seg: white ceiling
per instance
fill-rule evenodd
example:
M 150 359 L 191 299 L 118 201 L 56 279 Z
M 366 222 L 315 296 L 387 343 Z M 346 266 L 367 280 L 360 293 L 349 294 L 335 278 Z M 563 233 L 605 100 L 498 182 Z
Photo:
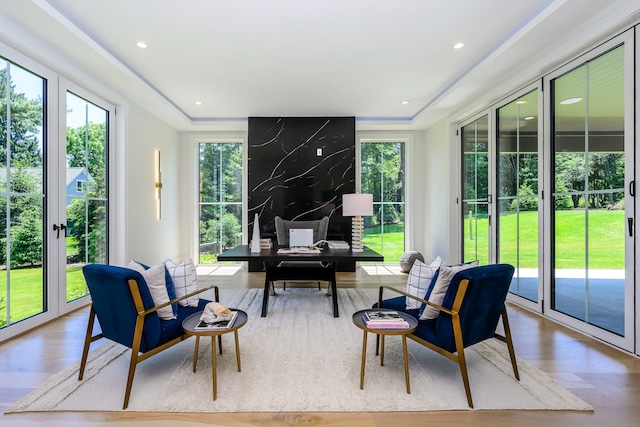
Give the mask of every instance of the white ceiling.
M 561 64 L 575 54 L 636 21 L 640 7 L 639 0 L 235 0 L 16 0 L 0 2 L 0 40 L 40 61 L 114 103 L 133 100 L 179 130 L 238 130 L 246 128 L 247 116 L 356 116 L 358 129 L 422 129 L 445 117 L 460 119 L 532 81 Z M 462 50 L 451 49 L 456 41 L 467 42 Z M 149 47 L 143 50 L 135 46 L 137 41 L 145 41 Z

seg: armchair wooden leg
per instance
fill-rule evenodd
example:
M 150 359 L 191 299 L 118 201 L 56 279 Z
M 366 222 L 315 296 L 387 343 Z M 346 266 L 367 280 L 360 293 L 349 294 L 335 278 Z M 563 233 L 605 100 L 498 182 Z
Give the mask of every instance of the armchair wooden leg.
M 465 357 L 464 352 L 464 346 L 463 342 L 461 326 L 459 317 L 453 315 L 452 319 L 457 353 L 457 360 L 459 365 L 464 386 L 467 397 L 468 403 L 470 408 L 473 408 L 473 404 L 471 394 L 469 381 Z
M 123 406 L 123 410 L 127 408 L 129 400 L 136 367 L 138 362 L 138 357 L 142 335 L 143 328 L 144 322 L 144 316 L 138 316 L 134 332 L 133 342 L 131 348 L 131 355 L 128 375 Z
M 515 378 L 519 381 L 520 380 L 517 365 L 512 339 L 508 318 L 507 314 L 506 305 L 503 309 L 502 315 L 503 325 L 505 333 L 504 341 L 506 342 L 508 349 L 514 373 Z
M 87 329 L 85 337 L 85 341 L 82 355 L 81 359 L 81 363 L 79 371 L 79 376 L 78 380 L 82 380 L 87 361 L 90 344 L 93 340 L 91 339 L 94 325 L 95 317 L 95 311 L 92 304 L 90 311 Z

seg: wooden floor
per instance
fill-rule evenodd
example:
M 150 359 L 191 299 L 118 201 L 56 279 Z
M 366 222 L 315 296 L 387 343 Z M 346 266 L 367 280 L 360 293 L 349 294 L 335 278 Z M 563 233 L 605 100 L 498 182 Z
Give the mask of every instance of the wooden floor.
M 133 425 L 138 426 L 253 426 L 342 426 L 363 427 L 397 426 L 466 425 L 498 427 L 503 426 L 640 426 L 640 359 L 630 355 L 510 304 L 510 317 L 517 356 L 551 375 L 554 379 L 592 405 L 595 412 L 521 411 L 465 411 L 406 413 L 257 413 L 211 414 L 105 413 L 42 413 L 12 414 L 0 416 L 0 427 L 20 427 L 44 424 L 48 426 L 72 426 Z M 21 397 L 40 385 L 50 376 L 78 360 L 80 356 L 88 309 L 82 309 L 31 332 L 0 345 L 0 410 L 4 410 Z M 356 273 L 339 273 L 339 287 L 376 287 L 381 283 L 403 286 L 407 275 L 395 274 L 370 276 L 360 271 Z M 260 287 L 264 279 L 261 273 L 249 273 L 242 270 L 232 275 L 224 276 L 209 275 L 200 277 L 201 283 L 218 283 L 223 297 L 225 289 Z

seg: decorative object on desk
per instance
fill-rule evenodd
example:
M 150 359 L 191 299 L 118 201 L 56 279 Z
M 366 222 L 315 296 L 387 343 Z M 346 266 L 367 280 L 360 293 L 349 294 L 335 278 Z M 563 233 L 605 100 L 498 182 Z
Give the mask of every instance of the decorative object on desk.
M 351 244 L 353 252 L 363 252 L 364 222 L 362 216 L 369 216 L 373 215 L 373 198 L 372 194 L 365 194 L 357 193 L 355 194 L 344 194 L 342 199 L 343 203 L 342 210 L 343 216 L 352 216 L 352 242 Z
M 253 231 L 251 247 L 251 252 L 254 253 L 259 253 L 261 250 L 260 238 L 259 217 L 258 213 L 256 213 L 254 219 L 253 227 Z
M 271 249 L 272 247 L 272 243 L 271 239 L 267 239 L 269 238 L 265 239 L 260 239 L 260 245 L 261 249 Z
M 402 346 L 394 339 L 388 339 L 385 348 L 385 368 L 368 377 L 365 391 L 358 389 L 358 376 L 362 347 L 362 331 L 354 326 L 350 315 L 335 318 L 317 308 L 326 303 L 326 294 L 311 288 L 292 288 L 273 300 L 273 316 L 265 321 L 248 322 L 241 331 L 243 351 L 242 375 L 235 375 L 236 359 L 231 347 L 228 357 L 218 357 L 218 369 L 230 375 L 218 384 L 219 398 L 211 404 L 211 375 L 193 375 L 193 340 L 185 340 L 156 356 L 158 369 L 139 369 L 135 377 L 135 390 L 129 405 L 129 412 L 155 412 L 155 416 L 176 417 L 175 413 L 210 413 L 271 412 L 285 416 L 284 412 L 385 412 L 392 416 L 399 411 L 416 411 L 427 417 L 427 411 L 455 411 L 475 417 L 470 413 L 459 372 L 451 361 L 421 345 L 409 344 L 412 390 L 407 395 L 402 378 Z M 549 377 L 546 373 L 519 358 L 520 382 L 514 380 L 508 351 L 502 343 L 489 340 L 464 350 L 472 371 L 476 410 L 594 410 L 587 403 Z M 122 414 L 122 373 L 128 369 L 130 354 L 124 346 L 108 342 L 103 345 L 96 341 L 90 353 L 84 381 L 77 381 L 78 362 L 56 374 L 4 411 L 12 413 L 27 411 L 85 411 L 100 416 L 99 411 L 112 411 Z M 250 318 L 259 319 L 261 289 L 223 289 L 222 294 L 229 306 L 244 309 Z M 377 300 L 378 289 L 339 288 L 338 293 L 345 313 L 353 313 Z M 205 339 L 200 342 L 199 363 L 211 363 L 211 340 Z M 380 363 L 374 353 L 375 340 L 370 340 L 367 363 Z M 10 425 L 13 416 L 4 415 Z M 574 418 L 580 414 L 567 414 Z
M 401 271 L 405 273 L 409 273 L 415 261 L 419 260 L 424 263 L 425 262 L 424 258 L 422 254 L 416 251 L 409 251 L 402 254 L 400 258 L 400 263 Z

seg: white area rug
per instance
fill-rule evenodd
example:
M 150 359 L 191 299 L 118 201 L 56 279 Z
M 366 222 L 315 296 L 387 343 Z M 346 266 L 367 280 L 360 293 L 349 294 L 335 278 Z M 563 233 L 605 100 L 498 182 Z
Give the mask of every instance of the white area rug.
M 361 355 L 363 332 L 351 323 L 354 311 L 370 307 L 376 299 L 377 290 L 338 289 L 341 318 L 332 317 L 331 300 L 325 292 L 310 288 L 293 288 L 271 297 L 268 317 L 260 318 L 262 290 L 255 289 L 239 292 L 233 301 L 222 301 L 227 305 L 245 310 L 250 320 L 239 332 L 242 372 L 237 371 L 233 333 L 223 337 L 223 355 L 218 357 L 218 392 L 216 401 L 212 401 L 211 344 L 209 337 L 201 340 L 197 372 L 192 371 L 194 338 L 187 340 L 143 362 L 138 366 L 127 411 L 194 412 L 408 411 L 469 410 L 457 364 L 408 339 L 411 394 L 406 393 L 400 337 L 388 337 L 386 343 L 385 366 L 380 366 L 379 356 L 375 356 L 375 336 L 369 334 L 364 389 L 359 388 Z M 471 347 L 466 353 L 472 393 L 475 409 L 591 410 L 591 406 L 555 382 L 542 372 L 519 359 L 520 383 L 514 378 L 506 346 L 494 340 Z M 77 381 L 79 363 L 53 376 L 41 387 L 18 401 L 6 412 L 41 411 L 121 411 L 130 350 L 108 341 L 91 353 L 84 381 Z

